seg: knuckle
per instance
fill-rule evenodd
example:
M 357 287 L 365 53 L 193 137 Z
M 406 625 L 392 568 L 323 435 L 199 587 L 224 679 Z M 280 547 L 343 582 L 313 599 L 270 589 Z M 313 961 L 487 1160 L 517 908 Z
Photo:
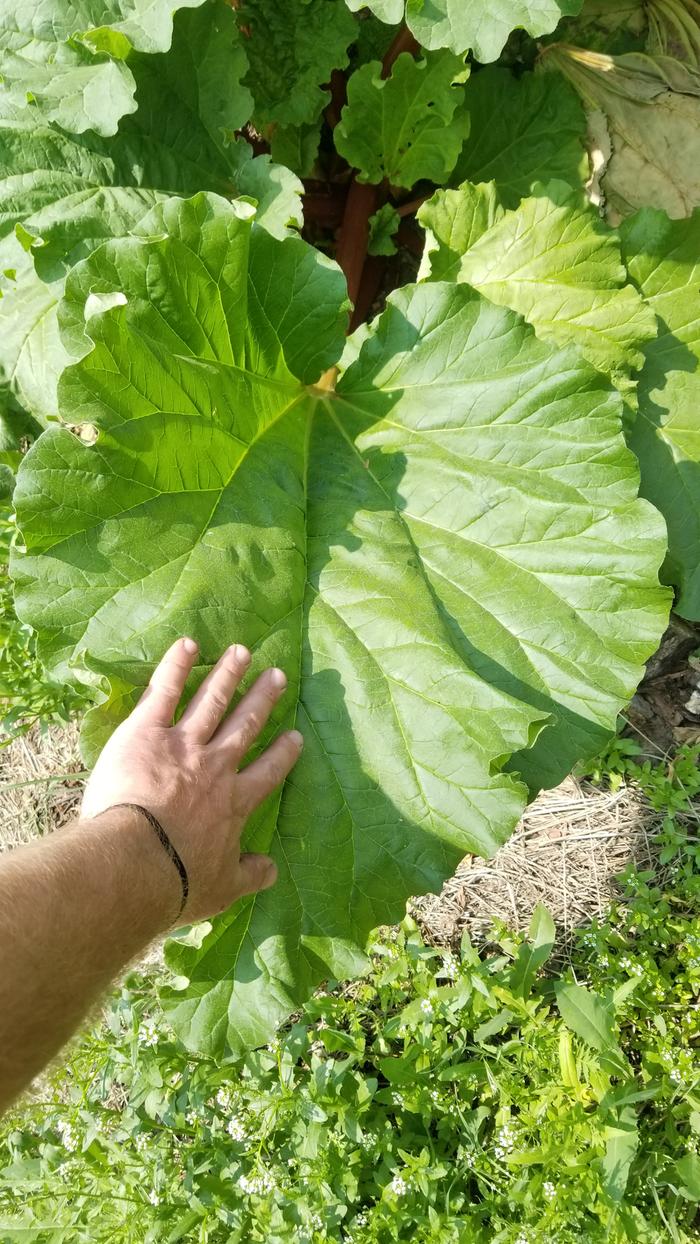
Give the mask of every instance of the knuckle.
M 243 739 L 247 741 L 255 738 L 262 728 L 262 720 L 259 714 L 253 709 L 247 712 L 244 719 L 241 732 Z
M 228 707 L 229 699 L 227 695 L 217 687 L 212 687 L 207 696 L 207 708 L 213 715 L 220 716 L 225 712 Z

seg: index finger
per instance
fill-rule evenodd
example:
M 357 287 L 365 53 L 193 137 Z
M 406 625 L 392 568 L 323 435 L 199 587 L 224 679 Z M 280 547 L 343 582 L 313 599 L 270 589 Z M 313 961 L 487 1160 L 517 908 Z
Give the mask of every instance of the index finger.
M 188 637 L 176 641 L 165 654 L 151 676 L 150 682 L 133 711 L 132 717 L 143 724 L 166 726 L 170 726 L 183 693 L 186 681 L 194 666 L 198 650 L 198 644 Z

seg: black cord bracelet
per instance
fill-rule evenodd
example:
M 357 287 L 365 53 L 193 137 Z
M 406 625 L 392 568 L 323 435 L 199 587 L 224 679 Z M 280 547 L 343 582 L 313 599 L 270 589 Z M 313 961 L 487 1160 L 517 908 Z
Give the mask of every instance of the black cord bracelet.
M 189 894 L 189 880 L 186 868 L 180 856 L 163 827 L 154 815 L 144 806 L 134 803 L 121 803 L 112 806 L 112 808 L 130 808 L 136 810 L 142 814 L 151 826 L 167 854 L 172 861 L 179 875 L 182 889 L 182 898 L 177 919 L 183 913 Z

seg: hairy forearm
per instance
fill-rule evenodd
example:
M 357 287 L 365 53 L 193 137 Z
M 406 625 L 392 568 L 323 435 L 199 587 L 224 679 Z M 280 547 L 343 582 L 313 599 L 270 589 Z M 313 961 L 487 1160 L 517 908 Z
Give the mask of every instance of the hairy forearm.
M 141 814 L 131 809 L 112 810 L 92 821 L 80 821 L 49 837 L 0 858 L 0 1112 L 7 1107 L 71 1036 L 99 996 L 119 972 L 174 920 L 178 910 L 179 882 L 170 860 Z

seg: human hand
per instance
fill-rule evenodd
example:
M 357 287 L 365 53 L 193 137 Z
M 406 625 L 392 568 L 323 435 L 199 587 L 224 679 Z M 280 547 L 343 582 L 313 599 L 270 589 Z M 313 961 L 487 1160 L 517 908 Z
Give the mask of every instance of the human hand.
M 284 779 L 300 756 L 303 740 L 298 730 L 281 734 L 262 755 L 240 772 L 236 772 L 287 687 L 283 671 L 269 668 L 260 676 L 227 718 L 229 703 L 249 665 L 250 653 L 240 644 L 228 649 L 202 684 L 176 725 L 172 724 L 187 679 L 195 663 L 198 647 L 192 639 L 179 639 L 164 656 L 134 711 L 115 731 L 102 752 L 87 785 L 81 811 L 82 818 L 91 818 L 118 804 L 131 803 L 145 807 L 159 820 L 187 869 L 190 887 L 181 922 L 190 923 L 226 909 L 239 897 L 271 886 L 276 881 L 277 868 L 270 856 L 240 853 L 241 832 L 248 816 Z M 171 867 L 175 885 L 179 885 L 176 869 Z

